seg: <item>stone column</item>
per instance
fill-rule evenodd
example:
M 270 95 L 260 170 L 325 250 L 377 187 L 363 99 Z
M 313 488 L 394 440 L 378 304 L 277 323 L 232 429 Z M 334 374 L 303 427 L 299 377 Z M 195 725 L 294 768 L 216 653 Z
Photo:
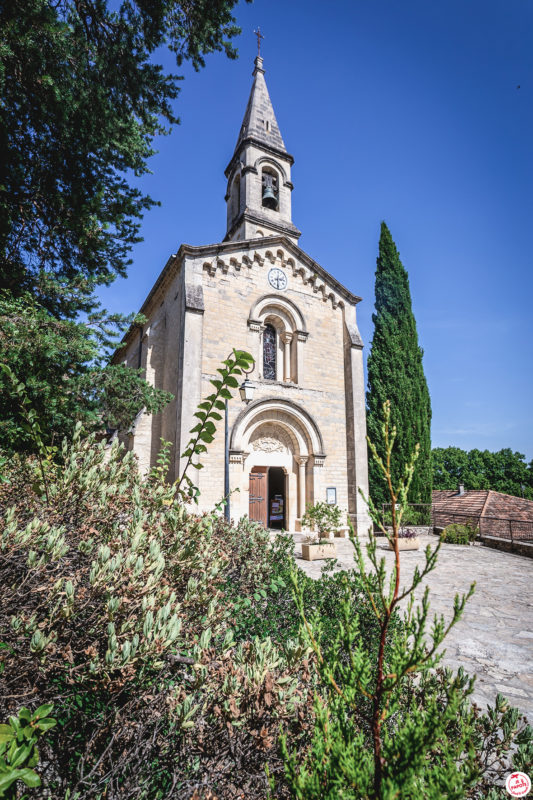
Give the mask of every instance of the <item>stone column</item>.
M 248 348 L 250 353 L 254 356 L 255 362 L 255 377 L 262 377 L 263 369 L 263 350 L 262 346 L 263 342 L 263 332 L 266 326 L 259 320 L 248 319 Z
M 295 371 L 296 375 L 295 379 L 298 384 L 302 385 L 305 379 L 304 366 L 304 343 L 307 341 L 308 333 L 300 330 L 296 332 L 296 346 L 291 349 L 296 351 L 294 359 L 296 368 Z
M 293 338 L 293 334 L 289 332 L 284 332 L 282 335 L 282 340 L 284 343 L 284 381 L 288 383 L 291 379 L 291 342 Z
M 297 461 L 299 466 L 298 487 L 298 517 L 301 519 L 305 513 L 306 497 L 306 465 L 308 460 L 308 456 L 298 456 Z

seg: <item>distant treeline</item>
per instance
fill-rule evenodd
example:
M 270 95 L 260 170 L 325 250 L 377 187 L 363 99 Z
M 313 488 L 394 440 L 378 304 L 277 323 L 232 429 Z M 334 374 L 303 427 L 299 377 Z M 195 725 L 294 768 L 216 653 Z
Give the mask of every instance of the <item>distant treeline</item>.
M 456 447 L 432 449 L 433 465 L 433 488 L 443 490 L 457 488 L 458 484 L 463 484 L 466 490 L 489 489 L 512 495 L 533 499 L 533 461 L 528 464 L 524 455 L 506 448 L 497 452 L 483 451 L 476 449 L 466 451 Z

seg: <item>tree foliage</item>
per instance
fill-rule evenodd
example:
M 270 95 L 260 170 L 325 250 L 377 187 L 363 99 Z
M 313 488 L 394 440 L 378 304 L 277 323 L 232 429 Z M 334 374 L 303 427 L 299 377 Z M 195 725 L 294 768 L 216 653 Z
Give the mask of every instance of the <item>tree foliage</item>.
M 388 398 L 391 403 L 392 423 L 397 430 L 395 451 L 392 456 L 391 471 L 395 484 L 399 481 L 416 443 L 421 447 L 409 491 L 409 501 L 415 503 L 430 503 L 432 486 L 430 426 L 431 422 L 431 403 L 422 363 L 423 351 L 419 346 L 415 319 L 412 310 L 408 276 L 387 226 L 382 222 L 375 287 L 374 333 L 368 363 L 367 420 L 369 437 L 376 447 L 381 457 L 385 455 L 381 418 L 383 405 Z M 387 486 L 378 465 L 370 458 L 369 463 L 370 494 L 377 505 L 388 502 Z
M 141 370 L 129 369 L 122 365 L 106 365 L 106 356 L 116 340 L 112 335 L 113 318 L 104 319 L 95 311 L 86 322 L 55 318 L 29 295 L 17 298 L 4 291 L 0 293 L 0 362 L 7 368 L 0 372 L 0 447 L 9 451 L 35 450 L 35 438 L 28 426 L 25 404 L 38 421 L 43 444 L 60 443 L 65 435 L 72 435 L 76 422 L 81 421 L 88 430 L 110 428 L 124 430 L 130 426 L 141 408 L 156 414 L 173 397 L 170 393 L 154 388 L 143 379 Z M 24 402 L 19 398 L 15 389 L 20 382 L 24 384 Z
M 0 4 L 0 281 L 0 359 L 9 366 L 17 381 L 24 383 L 46 440 L 60 442 L 80 418 L 87 427 L 103 424 L 127 429 L 142 406 L 155 413 L 171 396 L 147 385 L 140 372 L 105 366 L 105 359 L 134 319 L 102 310 L 95 297 L 96 286 L 109 284 L 118 276 L 125 276 L 132 246 L 139 241 L 142 216 L 156 201 L 141 192 L 133 181 L 147 172 L 154 137 L 168 132 L 177 119 L 173 104 L 179 92 L 180 75 L 167 73 L 158 61 L 163 47 L 173 52 L 178 66 L 187 60 L 199 70 L 207 53 L 223 50 L 231 59 L 237 54 L 230 40 L 239 32 L 231 12 L 237 0 L 71 0 L 6 0 Z M 0 401 L 0 443 L 13 449 L 28 446 L 19 415 L 4 381 Z
M 533 499 L 533 462 L 527 463 L 524 455 L 506 448 L 496 452 L 476 449 L 465 451 L 455 446 L 445 448 L 434 448 L 432 452 L 433 462 L 433 484 L 435 489 L 444 490 L 454 490 L 462 483 L 467 490 L 483 490 L 488 489 L 512 495 Z
M 204 65 L 204 55 L 218 49 L 235 58 L 231 38 L 238 32 L 231 12 L 237 0 L 155 0 L 151 2 L 88 0 L 5 0 L 0 6 L 0 141 L 3 154 L 0 181 L 0 280 L 12 293 L 31 292 L 41 305 L 56 316 L 74 317 L 80 309 L 88 311 L 95 307 L 94 285 L 110 283 L 117 275 L 124 275 L 131 247 L 139 238 L 141 216 L 155 202 L 132 184 L 131 178 L 147 172 L 153 138 L 178 121 L 172 103 L 179 93 L 179 76 L 167 73 L 157 61 L 157 49 L 167 47 L 175 54 L 178 65 L 188 59 L 196 69 Z

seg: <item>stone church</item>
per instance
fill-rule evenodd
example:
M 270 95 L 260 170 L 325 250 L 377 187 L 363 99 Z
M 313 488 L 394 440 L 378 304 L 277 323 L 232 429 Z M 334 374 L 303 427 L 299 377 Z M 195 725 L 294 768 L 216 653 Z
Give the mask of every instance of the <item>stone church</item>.
M 141 412 L 129 434 L 129 446 L 137 455 L 143 472 L 156 462 L 161 436 L 175 444 L 170 479 L 178 478 L 198 403 L 214 390 L 209 382 L 233 348 L 245 350 L 255 356 L 255 368 L 249 377 L 254 387 L 254 399 L 245 405 L 237 390 L 228 406 L 229 476 L 232 519 L 247 515 L 269 527 L 296 531 L 307 504 L 319 501 L 336 502 L 350 517 L 360 532 L 368 529 L 368 513 L 357 489 L 368 492 L 365 404 L 362 344 L 356 321 L 356 305 L 360 300 L 298 246 L 300 232 L 292 222 L 291 205 L 293 157 L 286 151 L 265 81 L 262 57 L 255 58 L 254 80 L 235 149 L 225 172 L 227 180 L 227 231 L 222 243 L 198 246 L 184 244 L 170 257 L 141 308 L 147 324 L 130 329 L 114 361 L 145 369 L 147 381 L 174 394 L 175 400 L 154 417 Z M 203 459 L 204 469 L 191 476 L 199 483 L 199 510 L 209 510 L 225 496 L 225 440 L 223 420 Z

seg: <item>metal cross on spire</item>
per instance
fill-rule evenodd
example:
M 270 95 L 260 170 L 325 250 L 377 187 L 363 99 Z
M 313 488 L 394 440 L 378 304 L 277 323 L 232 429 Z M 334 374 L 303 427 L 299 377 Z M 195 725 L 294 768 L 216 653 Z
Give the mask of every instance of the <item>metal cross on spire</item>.
M 255 34 L 257 38 L 258 51 L 258 55 L 260 58 L 260 54 L 261 40 L 265 38 L 263 34 L 261 34 L 260 27 L 258 27 L 258 29 L 254 31 L 254 35 Z

